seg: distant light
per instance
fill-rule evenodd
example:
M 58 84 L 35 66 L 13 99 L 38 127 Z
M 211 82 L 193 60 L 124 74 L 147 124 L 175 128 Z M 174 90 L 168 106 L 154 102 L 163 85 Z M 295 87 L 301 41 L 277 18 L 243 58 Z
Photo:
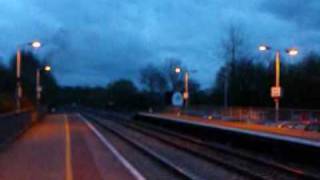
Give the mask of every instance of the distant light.
M 176 66 L 175 71 L 177 74 L 181 72 L 181 68 L 177 67 Z
M 271 48 L 265 45 L 260 45 L 258 49 L 260 50 L 258 51 L 266 51 L 270 49 Z
M 48 72 L 51 71 L 51 67 L 47 65 L 44 67 L 44 70 Z
M 41 46 L 41 42 L 37 41 L 33 41 L 35 42 L 31 42 L 33 43 L 31 44 L 33 48 L 40 48 Z
M 291 49 L 287 49 L 286 52 L 291 56 L 295 56 L 299 53 L 298 50 L 299 49 L 293 48 L 289 48 Z

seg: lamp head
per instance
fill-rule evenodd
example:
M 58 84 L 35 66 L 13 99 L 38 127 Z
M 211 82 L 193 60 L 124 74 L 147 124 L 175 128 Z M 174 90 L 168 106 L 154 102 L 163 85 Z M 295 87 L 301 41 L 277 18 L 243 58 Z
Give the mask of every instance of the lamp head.
M 271 49 L 272 48 L 266 45 L 261 45 L 258 47 L 259 51 L 267 51 Z
M 44 67 L 44 71 L 49 72 L 51 71 L 51 66 L 47 65 L 45 66 Z
M 36 49 L 41 47 L 41 42 L 37 41 L 33 41 L 31 44 L 32 47 Z
M 291 56 L 295 56 L 298 55 L 299 52 L 297 48 L 290 48 L 286 49 L 287 54 Z
M 181 68 L 180 67 L 176 67 L 175 70 L 175 71 L 177 74 L 181 72 Z

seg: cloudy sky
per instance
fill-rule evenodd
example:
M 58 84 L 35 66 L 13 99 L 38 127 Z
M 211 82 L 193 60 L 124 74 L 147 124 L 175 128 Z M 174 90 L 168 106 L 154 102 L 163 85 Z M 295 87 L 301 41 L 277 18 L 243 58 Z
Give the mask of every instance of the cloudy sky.
M 246 35 L 246 39 L 252 54 L 256 51 L 255 47 L 261 42 L 271 44 L 275 47 L 280 48 L 291 46 L 298 47 L 303 52 L 316 51 L 320 50 L 320 15 L 320 0 L 186 0 L 120 0 L 29 0 L 0 0 L 0 60 L 6 62 L 14 52 L 17 45 L 35 39 L 39 39 L 46 43 L 44 47 L 36 52 L 39 56 L 48 58 L 54 69 L 53 73 L 61 85 L 104 85 L 109 81 L 121 78 L 129 78 L 135 81 L 138 77 L 140 68 L 149 63 L 162 63 L 167 58 L 180 58 L 189 68 L 199 70 L 193 76 L 200 81 L 204 88 L 213 83 L 215 71 L 224 63 L 220 55 L 220 43 L 228 26 L 233 23 L 240 24 Z

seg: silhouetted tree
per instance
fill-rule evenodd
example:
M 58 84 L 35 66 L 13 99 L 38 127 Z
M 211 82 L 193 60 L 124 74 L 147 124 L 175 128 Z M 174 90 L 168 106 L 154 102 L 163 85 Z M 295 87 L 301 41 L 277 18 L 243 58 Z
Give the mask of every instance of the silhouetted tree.
M 163 73 L 159 68 L 151 64 L 150 64 L 145 67 L 141 69 L 140 74 L 140 81 L 150 93 L 164 93 L 167 89 L 168 86 L 167 81 L 164 74 Z
M 227 107 L 230 102 L 230 87 L 229 82 L 231 82 L 235 73 L 234 72 L 238 70 L 234 67 L 234 66 L 237 60 L 241 59 L 244 54 L 244 48 L 245 44 L 244 37 L 244 33 L 240 25 L 235 24 L 231 24 L 226 31 L 226 33 L 221 42 L 222 50 L 222 58 L 225 59 L 226 64 L 225 67 L 224 74 L 220 74 L 219 77 L 221 80 L 222 78 L 224 83 L 223 88 L 224 102 L 224 106 Z
M 113 82 L 107 85 L 106 90 L 107 100 L 109 104 L 111 104 L 116 107 L 128 108 L 132 108 L 138 104 L 138 90 L 132 81 L 124 79 L 122 79 Z
M 172 91 L 179 90 L 177 91 L 181 91 L 183 88 L 183 72 L 182 72 L 178 74 L 174 71 L 177 67 L 181 68 L 182 71 L 186 71 L 188 69 L 182 64 L 181 60 L 180 60 L 176 58 L 167 58 L 162 66 L 163 73 L 165 76 L 167 80 L 169 89 Z
M 282 61 L 281 70 L 281 85 L 284 91 L 283 96 L 280 101 L 283 107 L 308 108 L 320 108 L 320 96 L 318 92 L 320 92 L 320 56 L 314 53 L 304 57 L 301 61 L 291 64 L 286 63 L 286 61 Z M 270 65 L 254 62 L 253 58 L 243 58 L 234 62 L 233 67 L 237 69 L 237 71 L 232 71 L 232 78 L 229 78 L 231 104 L 235 106 L 273 106 L 273 101 L 270 95 L 270 89 L 274 84 L 274 61 L 270 61 Z M 216 80 L 213 89 L 213 96 L 214 102 L 219 102 L 220 104 L 223 100 L 223 92 L 224 80 L 223 78 L 226 66 L 224 66 L 217 72 Z
M 4 112 L 11 111 L 14 109 L 15 105 L 14 101 L 15 93 L 14 95 L 15 89 L 15 85 L 14 78 L 7 67 L 1 64 L 0 65 L 0 112 Z

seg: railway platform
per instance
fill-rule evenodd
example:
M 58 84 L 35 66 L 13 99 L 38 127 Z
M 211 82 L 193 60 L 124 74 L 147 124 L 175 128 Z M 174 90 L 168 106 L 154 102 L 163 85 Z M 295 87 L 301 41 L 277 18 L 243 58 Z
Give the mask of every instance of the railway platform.
M 220 120 L 208 119 L 183 115 L 151 113 L 138 113 L 135 117 L 135 121 L 140 121 L 163 127 L 181 133 L 199 138 L 206 142 L 216 142 L 229 145 L 233 147 L 246 149 L 252 151 L 264 154 L 271 154 L 275 156 L 296 161 L 301 164 L 314 164 L 319 165 L 320 161 L 317 157 L 320 151 L 320 133 L 314 132 L 308 132 L 301 130 L 297 130 L 285 129 L 254 124 L 249 124 L 234 122 L 224 122 Z
M 120 179 L 144 179 L 142 175 L 133 168 L 117 151 L 99 132 L 90 122 L 83 119 L 77 114 L 53 114 L 47 115 L 44 120 L 35 125 L 13 143 L 7 146 L 4 150 L 0 152 L 0 180 L 51 180 L 62 179 L 71 180 L 75 179 L 80 180 L 87 180 Z

